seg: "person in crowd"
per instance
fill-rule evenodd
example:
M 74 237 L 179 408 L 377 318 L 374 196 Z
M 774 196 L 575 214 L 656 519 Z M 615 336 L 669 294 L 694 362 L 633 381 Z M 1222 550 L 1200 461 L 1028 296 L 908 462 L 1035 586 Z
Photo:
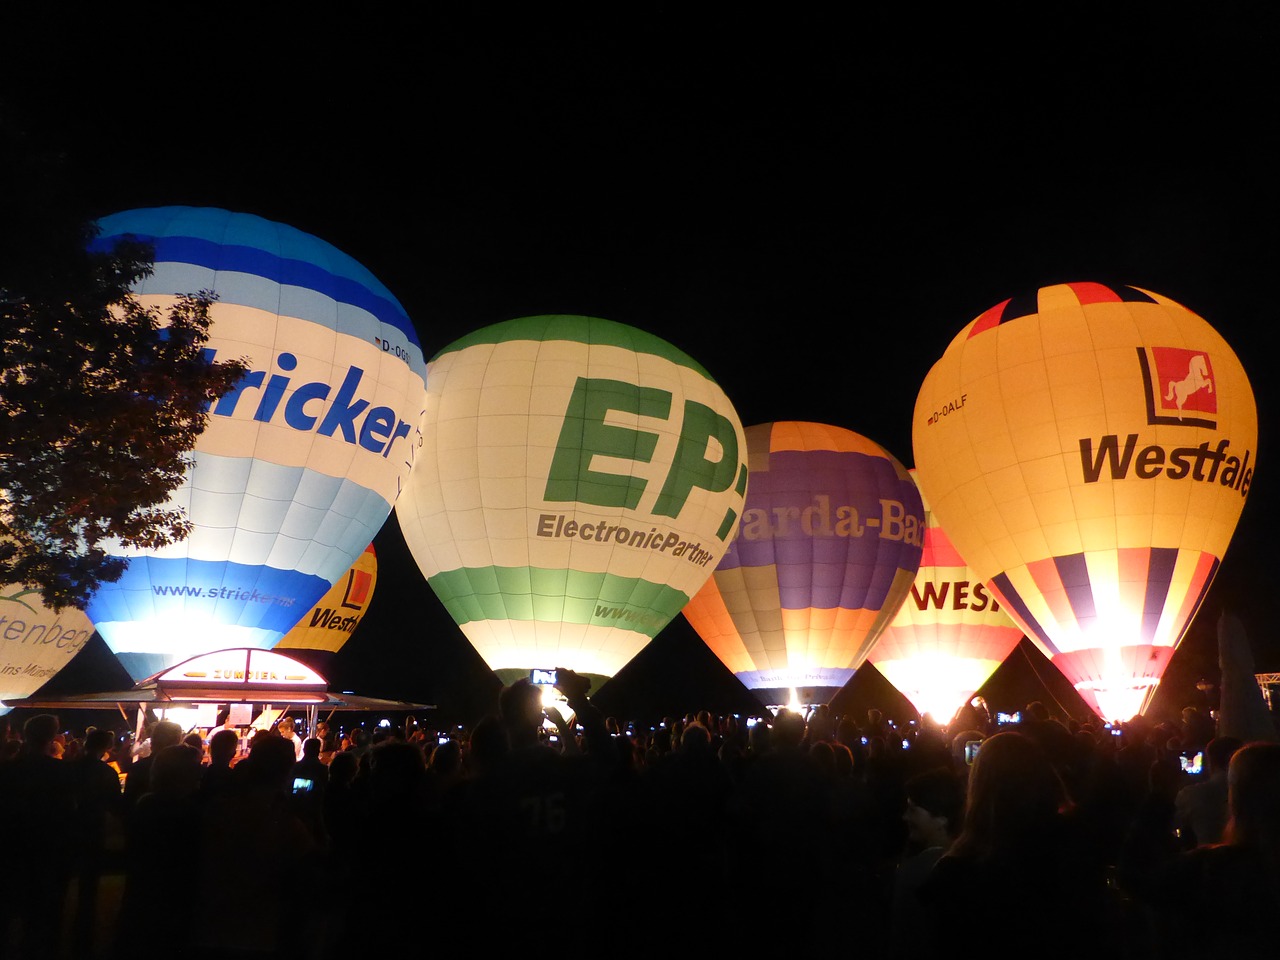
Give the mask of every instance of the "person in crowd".
M 173 864 L 181 862 L 194 878 L 202 874 L 201 840 L 202 814 L 197 797 L 202 771 L 202 751 L 184 742 L 173 743 L 156 749 L 154 732 L 148 788 L 137 800 L 127 824 L 127 875 L 116 939 L 118 956 L 135 955 L 145 952 L 145 944 L 158 941 L 181 951 L 191 943 L 192 925 L 180 910 L 158 908 L 159 892 L 172 882 Z
M 1105 865 L 1090 858 L 1091 845 L 1080 843 L 1080 833 L 1063 782 L 1039 743 L 1018 732 L 1009 730 L 984 740 L 970 771 L 962 828 L 957 838 L 917 890 L 935 939 L 928 949 L 941 956 L 958 930 L 980 930 L 985 949 L 997 956 L 1033 955 L 1043 958 L 1105 957 L 1120 945 L 1111 926 L 1116 922 L 1106 883 Z
M 956 838 L 961 827 L 965 798 L 965 783 L 950 766 L 940 766 L 911 776 L 904 784 L 906 803 L 902 818 L 907 828 L 907 842 L 904 855 L 898 863 L 894 875 L 890 940 L 890 955 L 896 960 L 911 960 L 927 957 L 936 933 L 928 928 L 931 913 L 921 910 L 917 898 L 917 890 Z
M 203 772 L 199 790 L 199 798 L 202 804 L 211 800 L 230 787 L 233 775 L 233 763 L 239 748 L 239 734 L 235 729 L 222 728 L 216 730 L 210 738 L 208 745 L 208 762 Z
M 322 740 L 312 736 L 304 741 L 302 758 L 294 763 L 292 770 L 292 794 L 295 811 L 311 831 L 317 843 L 323 845 L 327 843 L 327 836 L 324 825 L 324 800 L 329 778 L 329 767 L 320 758 Z
M 222 904 L 234 893 L 234 908 L 219 922 L 193 923 L 193 949 L 199 957 L 271 958 L 288 956 L 311 957 L 325 931 L 319 899 L 294 894 L 326 882 L 324 851 L 291 804 L 292 770 L 296 761 L 291 743 L 265 730 L 253 739 L 248 755 L 234 766 L 233 787 L 220 795 L 204 810 L 199 839 L 202 854 L 193 903 Z M 191 918 L 179 908 L 185 924 Z
M 336 735 L 327 721 L 317 721 L 314 736 L 321 741 L 320 761 L 328 765 L 337 751 L 338 745 Z
M 295 729 L 295 723 L 292 717 L 286 716 L 279 720 L 276 726 L 276 732 L 293 746 L 295 757 L 295 762 L 300 761 L 303 755 L 302 742 Z
M 126 820 L 131 819 L 140 798 L 152 789 L 151 778 L 156 755 L 165 748 L 179 743 L 183 735 L 181 725 L 172 721 L 162 720 L 154 723 L 150 730 L 149 745 L 146 754 L 138 757 L 130 765 L 123 792 L 123 804 Z
M 72 825 L 77 807 L 72 764 L 56 759 L 51 748 L 60 729 L 58 716 L 38 713 L 23 724 L 21 748 L 16 757 L 0 765 L 0 821 L 5 827 L 5 868 L 0 870 L 0 933 L 10 937 L 16 956 L 52 957 L 56 954 L 63 902 L 74 854 Z
M 80 757 L 72 763 L 76 808 L 74 825 L 75 837 L 76 912 L 73 922 L 73 955 L 88 956 L 93 948 L 100 881 L 106 866 L 109 845 L 122 844 L 122 793 L 118 773 L 108 762 L 116 739 L 113 730 L 100 728 L 87 731 Z
M 1228 819 L 1228 771 L 1231 758 L 1243 744 L 1239 738 L 1224 736 L 1210 739 L 1203 748 L 1203 760 L 1205 771 L 1202 779 L 1181 787 L 1175 797 L 1174 824 L 1183 849 L 1192 849 L 1199 845 L 1219 843 Z
M 1251 742 L 1239 748 L 1230 758 L 1227 775 L 1229 817 L 1220 843 L 1204 845 L 1178 854 L 1151 871 L 1152 881 L 1137 891 L 1148 907 L 1152 926 L 1153 956 L 1159 960 L 1214 957 L 1263 957 L 1275 954 L 1274 920 L 1280 913 L 1280 743 Z

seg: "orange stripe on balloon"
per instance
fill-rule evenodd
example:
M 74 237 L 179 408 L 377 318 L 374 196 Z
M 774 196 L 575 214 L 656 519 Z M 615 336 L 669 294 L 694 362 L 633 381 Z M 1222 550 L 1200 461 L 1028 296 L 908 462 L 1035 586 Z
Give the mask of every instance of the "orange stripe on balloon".
M 1216 569 L 1217 561 L 1211 554 L 1201 552 L 1190 583 L 1184 596 L 1175 622 L 1183 624 L 1183 632 L 1190 624 L 1191 618 L 1202 599 L 1210 577 Z M 1181 640 L 1180 636 L 1174 638 L 1175 644 Z
M 1049 611 L 1060 625 L 1072 627 L 1075 623 L 1075 616 L 1065 587 L 1062 583 L 1054 557 L 1050 557 L 1028 563 L 1027 568 Z
M 751 655 L 747 652 L 745 641 L 730 614 L 713 575 L 684 608 L 683 613 L 698 634 L 733 673 L 752 670 L 754 665 Z
M 879 458 L 884 458 L 883 448 L 867 438 L 848 430 L 831 428 L 823 424 L 800 421 L 779 421 L 772 425 L 770 439 L 771 452 L 788 451 L 827 451 L 860 453 Z
M 1151 552 L 1149 548 L 1117 548 L 1117 559 L 1118 593 L 1121 604 L 1125 609 L 1142 612 L 1145 608 Z

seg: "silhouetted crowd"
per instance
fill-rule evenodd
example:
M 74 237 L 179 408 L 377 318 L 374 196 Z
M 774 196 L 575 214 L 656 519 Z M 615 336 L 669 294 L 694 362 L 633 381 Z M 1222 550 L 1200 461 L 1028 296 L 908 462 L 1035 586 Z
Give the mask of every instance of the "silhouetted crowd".
M 1272 919 L 1280 916 L 1280 744 L 1219 737 L 1211 716 L 1187 707 L 1179 724 L 1135 718 L 1121 727 L 1052 718 L 1040 703 L 1028 704 L 1017 723 L 1000 726 L 971 705 L 944 729 L 928 719 L 898 730 L 875 709 L 864 718 L 835 717 L 825 708 L 746 719 L 698 712 L 639 731 L 600 714 L 579 685 L 567 684 L 568 714 L 544 708 L 540 688 L 521 681 L 502 690 L 498 711 L 468 730 L 316 729 L 304 740 L 288 724 L 255 734 L 245 755 L 234 728 L 187 734 L 174 722 L 155 722 L 139 755 L 106 729 L 66 742 L 55 716 L 34 716 L 7 740 L 0 762 L 0 819 L 8 828 L 0 880 L 1 957 L 318 958 L 550 950 L 598 956 L 755 956 L 772 952 L 907 960 L 951 955 L 1136 960 L 1275 956 Z

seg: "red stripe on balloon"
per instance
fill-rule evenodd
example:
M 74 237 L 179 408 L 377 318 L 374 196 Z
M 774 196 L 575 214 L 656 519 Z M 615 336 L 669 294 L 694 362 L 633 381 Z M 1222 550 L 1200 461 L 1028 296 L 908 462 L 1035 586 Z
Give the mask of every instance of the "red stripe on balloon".
M 970 339 L 987 330 L 999 325 L 1004 308 L 1010 301 L 1006 299 L 983 313 L 971 324 L 968 336 Z

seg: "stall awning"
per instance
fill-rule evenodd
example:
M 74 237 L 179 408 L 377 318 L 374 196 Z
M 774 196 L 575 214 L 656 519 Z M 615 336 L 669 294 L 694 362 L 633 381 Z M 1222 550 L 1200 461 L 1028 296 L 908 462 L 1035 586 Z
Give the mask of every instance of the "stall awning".
M 348 691 L 336 692 L 329 690 L 327 680 L 312 668 L 279 652 L 249 648 L 237 648 L 197 656 L 150 678 L 127 690 L 65 695 L 53 698 L 35 697 L 5 702 L 9 707 L 49 709 L 98 709 L 115 705 L 174 707 L 208 703 L 267 703 L 275 705 L 305 705 L 327 710 L 382 711 L 418 711 L 435 709 L 434 705 L 361 696 Z

